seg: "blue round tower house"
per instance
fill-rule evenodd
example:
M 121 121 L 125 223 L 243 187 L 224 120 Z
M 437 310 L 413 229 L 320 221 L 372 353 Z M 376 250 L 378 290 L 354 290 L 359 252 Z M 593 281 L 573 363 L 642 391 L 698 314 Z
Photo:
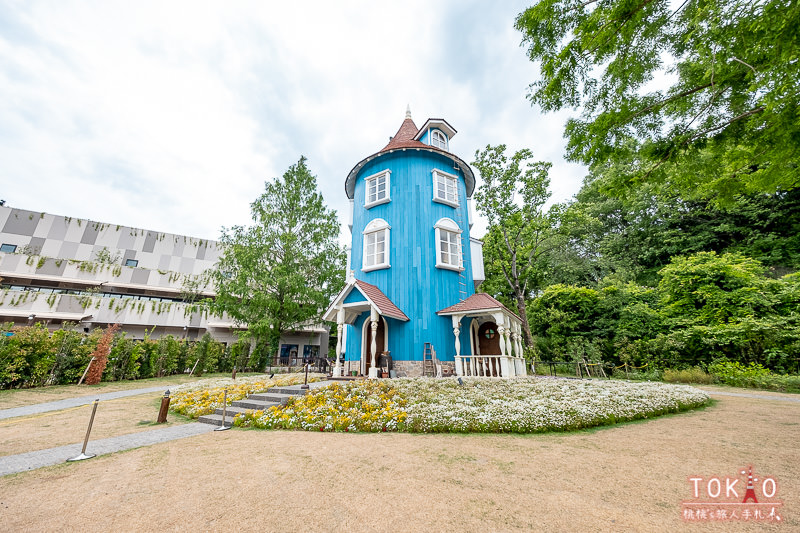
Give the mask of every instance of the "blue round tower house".
M 470 201 L 476 184 L 473 170 L 450 150 L 450 143 L 457 131 L 443 119 L 429 119 L 418 129 L 407 110 L 403 124 L 384 148 L 358 162 L 345 179 L 345 190 L 351 205 L 349 224 L 353 239 L 348 257 L 348 282 L 325 313 L 325 319 L 338 323 L 337 362 L 333 374 L 377 377 L 385 373 L 400 376 L 443 375 L 486 375 L 507 377 L 524 373 L 518 317 L 489 295 L 476 293 L 475 289 L 483 279 L 482 242 L 470 237 L 471 219 Z

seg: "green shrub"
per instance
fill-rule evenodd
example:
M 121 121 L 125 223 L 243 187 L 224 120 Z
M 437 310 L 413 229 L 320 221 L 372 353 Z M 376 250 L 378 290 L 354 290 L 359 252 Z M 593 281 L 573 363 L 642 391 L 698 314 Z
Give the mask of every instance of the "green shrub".
M 676 383 L 691 383 L 710 384 L 714 382 L 714 376 L 708 373 L 701 368 L 696 367 L 679 370 L 669 369 L 663 370 L 663 380 L 667 382 Z

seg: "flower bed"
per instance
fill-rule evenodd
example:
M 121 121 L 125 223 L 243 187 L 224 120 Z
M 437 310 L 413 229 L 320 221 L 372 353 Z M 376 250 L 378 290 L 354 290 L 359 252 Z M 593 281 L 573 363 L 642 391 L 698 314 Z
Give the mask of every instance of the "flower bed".
M 526 433 L 573 430 L 678 412 L 707 405 L 709 396 L 694 387 L 656 383 L 634 383 L 618 381 L 549 379 L 532 377 L 506 380 L 487 378 L 465 378 L 463 387 L 455 378 L 437 379 L 398 379 L 390 381 L 363 381 L 317 389 L 306 396 L 290 401 L 287 405 L 237 416 L 234 424 L 241 427 L 296 429 L 320 431 L 399 431 L 428 433 L 447 432 L 505 432 Z
M 304 379 L 304 373 L 294 373 L 277 375 L 271 379 L 265 375 L 243 377 L 236 380 L 229 378 L 208 379 L 178 386 L 173 390 L 170 410 L 176 413 L 193 418 L 212 413 L 223 405 L 224 391 L 228 388 L 227 399 L 227 404 L 242 399 L 251 394 L 265 391 L 270 388 L 293 385 L 303 383 Z M 321 374 L 309 374 L 309 382 L 319 381 L 325 377 Z

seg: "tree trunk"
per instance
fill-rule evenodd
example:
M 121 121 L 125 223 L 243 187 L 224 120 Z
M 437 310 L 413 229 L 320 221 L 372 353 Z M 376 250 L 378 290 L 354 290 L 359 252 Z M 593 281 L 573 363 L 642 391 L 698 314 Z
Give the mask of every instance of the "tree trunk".
M 526 306 L 524 294 L 519 291 L 515 291 L 515 296 L 517 300 L 517 304 L 518 312 L 522 321 L 522 326 L 524 337 L 526 347 L 532 347 L 534 342 L 528 321 L 526 311 Z

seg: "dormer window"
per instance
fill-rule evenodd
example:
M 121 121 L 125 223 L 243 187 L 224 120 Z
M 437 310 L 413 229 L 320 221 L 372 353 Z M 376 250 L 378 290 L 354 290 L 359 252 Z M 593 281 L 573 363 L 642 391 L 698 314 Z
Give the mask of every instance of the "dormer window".
M 368 224 L 363 232 L 363 248 L 362 271 L 366 272 L 390 267 L 389 258 L 390 227 L 385 220 L 379 218 L 373 220 Z
M 437 202 L 444 203 L 453 207 L 459 207 L 458 196 L 458 177 L 444 172 L 440 170 L 433 170 L 433 200 Z
M 448 140 L 446 136 L 442 131 L 438 130 L 431 130 L 431 145 L 438 148 L 444 150 L 448 150 Z
M 365 178 L 366 187 L 365 200 L 365 208 L 367 208 L 390 201 L 390 177 L 391 171 L 385 170 Z
M 463 270 L 463 265 L 461 239 L 461 230 L 455 222 L 448 218 L 442 218 L 435 224 L 436 260 L 436 267 L 446 269 L 459 271 Z

